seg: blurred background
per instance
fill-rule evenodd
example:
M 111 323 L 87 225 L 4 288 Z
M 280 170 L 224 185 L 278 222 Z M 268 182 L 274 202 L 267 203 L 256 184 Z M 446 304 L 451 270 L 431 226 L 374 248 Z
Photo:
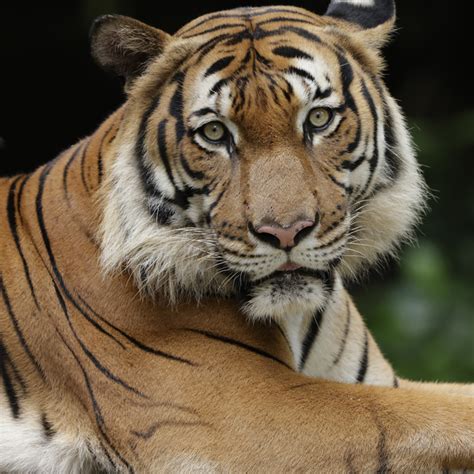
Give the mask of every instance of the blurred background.
M 398 33 L 386 50 L 389 67 L 386 79 L 395 97 L 400 100 L 407 114 L 427 180 L 433 195 L 429 213 L 418 232 L 419 240 L 416 246 L 403 249 L 400 262 L 392 262 L 352 289 L 358 304 L 378 342 L 401 376 L 418 379 L 474 382 L 474 188 L 474 100 L 471 74 L 466 70 L 473 57 L 467 52 L 472 44 L 470 17 L 443 1 L 423 2 L 398 0 Z M 53 158 L 62 150 L 93 131 L 99 123 L 123 101 L 120 83 L 99 70 L 89 57 L 88 31 L 93 18 L 104 13 L 119 13 L 131 16 L 172 33 L 196 16 L 216 10 L 246 5 L 260 6 L 278 2 L 232 1 L 201 1 L 183 6 L 182 2 L 151 2 L 147 0 L 69 0 L 65 2 L 36 2 L 31 6 L 24 2 L 2 2 L 0 38 L 0 175 L 29 171 Z M 322 14 L 328 4 L 326 0 L 290 2 Z

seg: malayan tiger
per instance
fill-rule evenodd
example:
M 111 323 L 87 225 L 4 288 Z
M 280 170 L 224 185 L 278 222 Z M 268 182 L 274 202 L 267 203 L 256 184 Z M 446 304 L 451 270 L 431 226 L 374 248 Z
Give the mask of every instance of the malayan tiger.
M 394 26 L 395 10 L 392 0 L 333 0 L 325 17 L 294 7 L 243 8 L 199 17 L 172 36 L 124 16 L 102 16 L 92 29 L 92 54 L 101 65 L 126 79 L 127 101 L 96 132 L 33 173 L 0 180 L 1 243 L 0 262 L 0 372 L 3 388 L 0 398 L 0 470 L 4 472 L 370 472 L 433 472 L 454 469 L 474 469 L 474 410 L 472 386 L 423 384 L 399 380 L 370 335 L 342 283 L 395 248 L 409 236 L 424 203 L 424 186 L 401 112 L 381 80 L 383 64 L 379 51 Z

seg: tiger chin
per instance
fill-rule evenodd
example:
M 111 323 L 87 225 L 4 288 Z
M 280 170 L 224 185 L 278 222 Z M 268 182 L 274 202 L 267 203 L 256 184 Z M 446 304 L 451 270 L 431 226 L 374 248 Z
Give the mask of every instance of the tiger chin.
M 236 20 L 230 24 L 220 17 L 192 22 L 172 36 L 120 15 L 101 17 L 92 29 L 92 53 L 101 66 L 125 77 L 128 100 L 115 146 L 115 158 L 101 195 L 105 206 L 101 229 L 102 267 L 110 273 L 125 269 L 131 273 L 141 291 L 174 304 L 189 299 L 197 301 L 208 296 L 242 296 L 242 310 L 252 319 L 279 319 L 316 312 L 329 303 L 335 277 L 354 278 L 385 255 L 395 252 L 400 243 L 409 238 L 424 204 L 425 189 L 402 113 L 380 78 L 384 67 L 380 52 L 394 25 L 394 6 L 360 7 L 367 19 L 351 19 L 351 5 L 335 1 L 324 18 L 297 8 L 290 9 L 295 21 L 260 25 L 258 18 L 266 9 L 238 9 L 228 13 Z

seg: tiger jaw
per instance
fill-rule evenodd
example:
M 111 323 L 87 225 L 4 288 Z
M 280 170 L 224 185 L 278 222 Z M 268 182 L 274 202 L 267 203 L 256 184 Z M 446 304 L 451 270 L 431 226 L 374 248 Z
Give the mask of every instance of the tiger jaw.
M 313 313 L 317 310 L 326 306 L 334 285 L 335 271 L 317 271 L 300 270 L 292 272 L 278 272 L 259 283 L 252 285 L 247 296 L 247 300 L 241 308 L 249 318 L 256 320 L 279 320 L 299 314 Z

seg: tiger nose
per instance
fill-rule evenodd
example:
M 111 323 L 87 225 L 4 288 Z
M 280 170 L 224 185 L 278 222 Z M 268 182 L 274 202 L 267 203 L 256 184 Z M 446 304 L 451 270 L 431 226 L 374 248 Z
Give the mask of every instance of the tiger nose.
M 255 233 L 256 237 L 278 248 L 285 249 L 293 248 L 303 238 L 308 235 L 315 226 L 315 222 L 310 220 L 300 220 L 302 221 L 297 221 L 288 226 L 282 226 L 276 223 L 273 223 L 269 225 L 264 225 L 256 228 Z

